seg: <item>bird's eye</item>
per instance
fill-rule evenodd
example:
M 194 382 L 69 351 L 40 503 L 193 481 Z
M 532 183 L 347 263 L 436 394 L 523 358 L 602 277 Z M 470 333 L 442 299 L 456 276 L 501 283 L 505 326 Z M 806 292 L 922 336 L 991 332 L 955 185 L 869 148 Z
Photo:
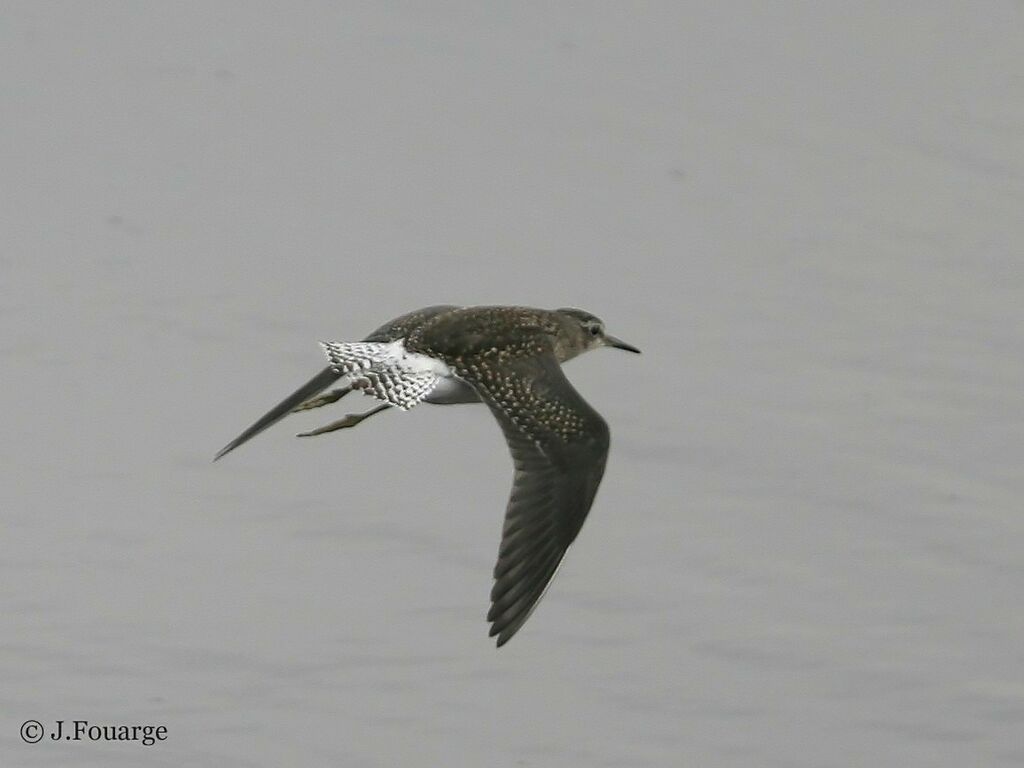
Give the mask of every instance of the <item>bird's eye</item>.
M 601 331 L 600 326 L 595 325 L 591 325 L 593 326 L 590 326 L 590 331 L 591 335 L 595 336 L 599 335 Z

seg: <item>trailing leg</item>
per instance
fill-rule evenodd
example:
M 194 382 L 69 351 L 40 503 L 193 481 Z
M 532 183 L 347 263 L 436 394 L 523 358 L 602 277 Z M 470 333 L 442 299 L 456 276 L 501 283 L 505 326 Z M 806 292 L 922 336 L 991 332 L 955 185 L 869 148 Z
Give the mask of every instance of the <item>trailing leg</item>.
M 373 408 L 366 412 L 354 414 L 348 414 L 341 419 L 324 426 L 311 431 L 298 434 L 297 436 L 302 437 L 316 436 L 346 428 L 354 427 L 366 419 L 375 414 L 392 407 L 389 403 L 384 403 Z
M 301 403 L 292 409 L 292 412 L 299 412 L 318 408 L 335 402 L 351 392 L 354 388 L 350 385 L 346 385 L 332 390 L 329 392 L 312 398 Z

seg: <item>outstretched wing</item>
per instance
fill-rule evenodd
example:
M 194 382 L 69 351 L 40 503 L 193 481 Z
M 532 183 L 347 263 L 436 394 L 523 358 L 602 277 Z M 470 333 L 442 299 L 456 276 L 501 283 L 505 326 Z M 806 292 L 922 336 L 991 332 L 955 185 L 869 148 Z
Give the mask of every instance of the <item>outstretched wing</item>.
M 488 617 L 499 647 L 508 641 L 520 628 L 537 605 L 588 514 L 603 474 L 609 446 L 609 430 L 603 418 L 579 395 L 566 378 L 552 353 L 479 367 L 468 360 L 461 374 L 477 391 L 496 417 L 506 437 L 515 467 L 514 482 L 505 517 Z
M 214 456 L 214 462 L 287 416 L 296 406 L 325 389 L 341 376 L 331 367 L 327 367 L 261 417 L 261 418 L 223 448 Z

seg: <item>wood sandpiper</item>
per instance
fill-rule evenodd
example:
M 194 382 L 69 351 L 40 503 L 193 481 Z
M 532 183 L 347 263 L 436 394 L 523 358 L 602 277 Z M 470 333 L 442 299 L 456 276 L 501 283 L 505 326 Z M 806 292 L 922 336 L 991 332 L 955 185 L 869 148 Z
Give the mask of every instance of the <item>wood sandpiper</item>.
M 330 364 L 217 453 L 215 461 L 292 412 L 307 410 L 333 403 L 353 390 L 362 390 L 382 402 L 367 412 L 354 414 L 300 436 L 318 435 L 350 427 L 392 406 L 404 411 L 423 401 L 435 404 L 486 403 L 501 426 L 514 462 L 514 481 L 506 512 L 487 620 L 500 648 L 521 628 L 539 602 L 586 518 L 603 475 L 609 446 L 609 429 L 603 418 L 581 397 L 566 378 L 560 364 L 592 348 L 613 347 L 636 353 L 640 350 L 606 333 L 600 318 L 576 308 L 549 310 L 510 306 L 466 307 L 443 305 L 413 311 L 382 326 L 360 342 L 321 342 Z M 318 394 L 340 379 L 342 385 L 324 394 Z

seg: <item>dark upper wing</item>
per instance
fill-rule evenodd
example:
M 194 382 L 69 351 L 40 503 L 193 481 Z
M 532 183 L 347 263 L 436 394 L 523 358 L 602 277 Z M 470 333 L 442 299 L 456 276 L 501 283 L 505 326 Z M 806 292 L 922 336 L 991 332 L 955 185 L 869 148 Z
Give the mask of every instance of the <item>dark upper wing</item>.
M 609 444 L 609 429 L 600 415 L 580 396 L 565 377 L 552 353 L 480 368 L 468 361 L 464 377 L 479 393 L 495 415 L 504 432 L 515 466 L 514 482 L 505 518 L 488 618 L 491 636 L 497 635 L 499 648 L 519 630 L 543 595 L 565 553 L 584 523 L 603 475 Z
M 469 360 L 478 356 L 494 355 L 500 351 L 520 358 L 543 353 L 560 328 L 551 311 L 526 307 L 504 306 L 474 306 L 458 308 L 432 316 L 409 333 L 406 345 L 408 349 L 447 360 Z
M 265 414 L 236 438 L 229 443 L 216 454 L 214 462 L 286 416 L 298 405 L 320 392 L 338 379 L 340 375 L 331 368 L 327 367 Z
M 413 331 L 420 327 L 426 322 L 457 309 L 456 305 L 436 305 L 419 309 L 401 316 L 380 327 L 364 338 L 364 341 L 373 341 L 388 342 L 403 338 Z

